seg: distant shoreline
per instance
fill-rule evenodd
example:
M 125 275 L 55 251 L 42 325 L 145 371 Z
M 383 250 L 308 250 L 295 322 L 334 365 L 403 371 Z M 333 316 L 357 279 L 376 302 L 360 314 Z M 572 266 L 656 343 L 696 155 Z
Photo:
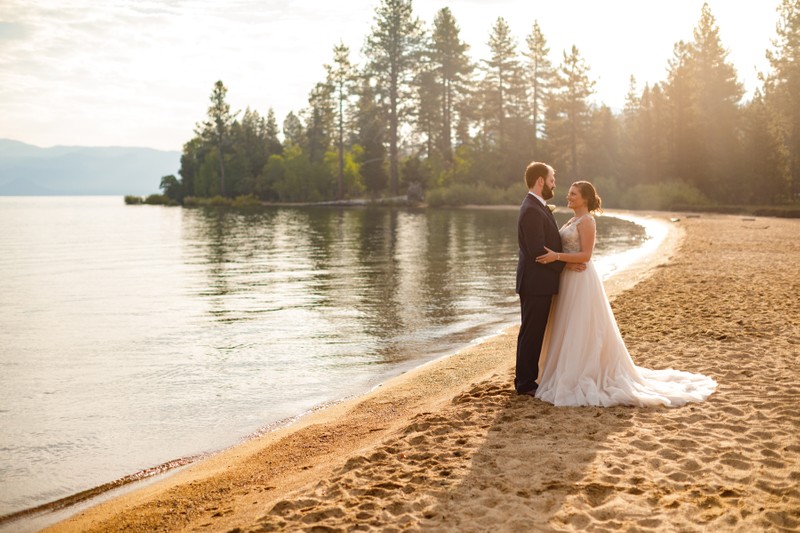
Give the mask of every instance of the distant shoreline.
M 470 204 L 431 206 L 424 202 L 409 201 L 405 196 L 371 199 L 366 198 L 315 202 L 265 202 L 247 196 L 232 198 L 213 197 L 209 198 L 192 198 L 188 205 L 181 205 L 185 207 L 279 207 L 391 207 L 449 209 L 519 209 L 517 204 Z M 685 204 L 657 212 L 674 212 L 716 214 L 726 214 L 788 218 L 800 218 L 800 204 L 774 205 L 693 205 Z M 179 206 L 161 194 L 152 194 L 146 197 L 126 195 L 126 204 L 131 197 L 131 205 L 147 204 Z M 610 208 L 610 210 L 634 212 L 654 212 L 649 210 L 627 210 L 623 208 Z M 556 205 L 557 209 L 563 210 L 568 208 Z
M 381 207 L 401 207 L 417 209 L 519 209 L 519 205 L 509 204 L 470 204 L 446 206 L 430 206 L 425 203 L 409 203 L 404 196 L 373 200 L 365 199 L 334 200 L 321 202 L 248 202 L 241 205 L 234 205 L 234 199 L 230 199 L 224 204 L 215 204 L 209 198 L 207 204 L 186 206 L 174 203 L 169 206 L 194 207 L 285 207 L 289 208 L 300 207 L 351 207 L 358 208 Z M 632 213 L 662 212 L 667 213 L 699 214 L 722 214 L 785 218 L 800 218 L 800 205 L 791 204 L 785 205 L 682 205 L 660 211 L 640 210 L 628 210 L 624 208 L 610 208 L 606 211 L 626 211 Z M 86 194 L 67 194 L 57 193 L 35 194 L 8 194 L 0 192 L 0 198 L 113 197 L 135 197 L 142 200 L 130 205 L 145 205 L 147 196 L 164 196 L 157 193 L 146 195 L 108 193 Z M 167 205 L 166 202 L 158 202 L 151 205 Z M 568 209 L 563 206 L 556 206 L 561 210 Z

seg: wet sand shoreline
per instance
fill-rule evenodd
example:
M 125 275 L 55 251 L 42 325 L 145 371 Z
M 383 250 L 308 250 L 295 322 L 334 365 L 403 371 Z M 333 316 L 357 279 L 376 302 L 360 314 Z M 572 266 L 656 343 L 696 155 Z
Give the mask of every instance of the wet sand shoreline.
M 607 284 L 624 337 L 639 366 L 678 368 L 706 373 L 720 381 L 720 390 L 707 402 L 676 409 L 587 408 L 559 409 L 526 397 L 515 396 L 510 384 L 516 328 L 452 356 L 428 364 L 391 381 L 369 394 L 303 418 L 296 424 L 211 457 L 161 481 L 82 512 L 51 529 L 56 531 L 165 530 L 261 531 L 323 527 L 331 529 L 483 531 L 489 529 L 565 530 L 635 528 L 791 529 L 800 525 L 797 485 L 800 480 L 797 368 L 800 326 L 795 308 L 799 281 L 775 264 L 764 250 L 788 247 L 796 260 L 800 250 L 792 240 L 800 221 L 707 215 L 680 221 L 655 258 Z

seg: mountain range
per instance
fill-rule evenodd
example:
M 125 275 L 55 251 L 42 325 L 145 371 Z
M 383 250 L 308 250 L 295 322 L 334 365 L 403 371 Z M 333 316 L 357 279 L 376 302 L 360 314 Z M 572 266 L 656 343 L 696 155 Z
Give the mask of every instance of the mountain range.
M 178 173 L 181 152 L 132 147 L 95 147 L 61 146 L 43 148 L 8 139 L 0 139 L 0 195 L 8 196 L 77 195 L 145 195 L 159 192 L 161 176 Z

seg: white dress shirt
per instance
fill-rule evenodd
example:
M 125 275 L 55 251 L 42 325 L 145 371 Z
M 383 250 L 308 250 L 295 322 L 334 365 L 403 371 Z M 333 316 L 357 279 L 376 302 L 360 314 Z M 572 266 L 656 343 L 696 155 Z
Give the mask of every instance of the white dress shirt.
M 546 207 L 546 202 L 543 198 L 538 195 L 534 193 L 529 191 L 528 194 L 529 194 L 541 202 L 542 205 Z

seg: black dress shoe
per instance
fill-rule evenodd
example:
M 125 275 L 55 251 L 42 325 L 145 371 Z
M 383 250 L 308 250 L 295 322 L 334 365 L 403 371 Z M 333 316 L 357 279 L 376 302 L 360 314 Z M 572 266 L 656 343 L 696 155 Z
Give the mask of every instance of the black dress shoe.
M 528 391 L 523 392 L 519 392 L 518 395 L 527 395 L 535 398 L 536 390 L 535 388 Z

